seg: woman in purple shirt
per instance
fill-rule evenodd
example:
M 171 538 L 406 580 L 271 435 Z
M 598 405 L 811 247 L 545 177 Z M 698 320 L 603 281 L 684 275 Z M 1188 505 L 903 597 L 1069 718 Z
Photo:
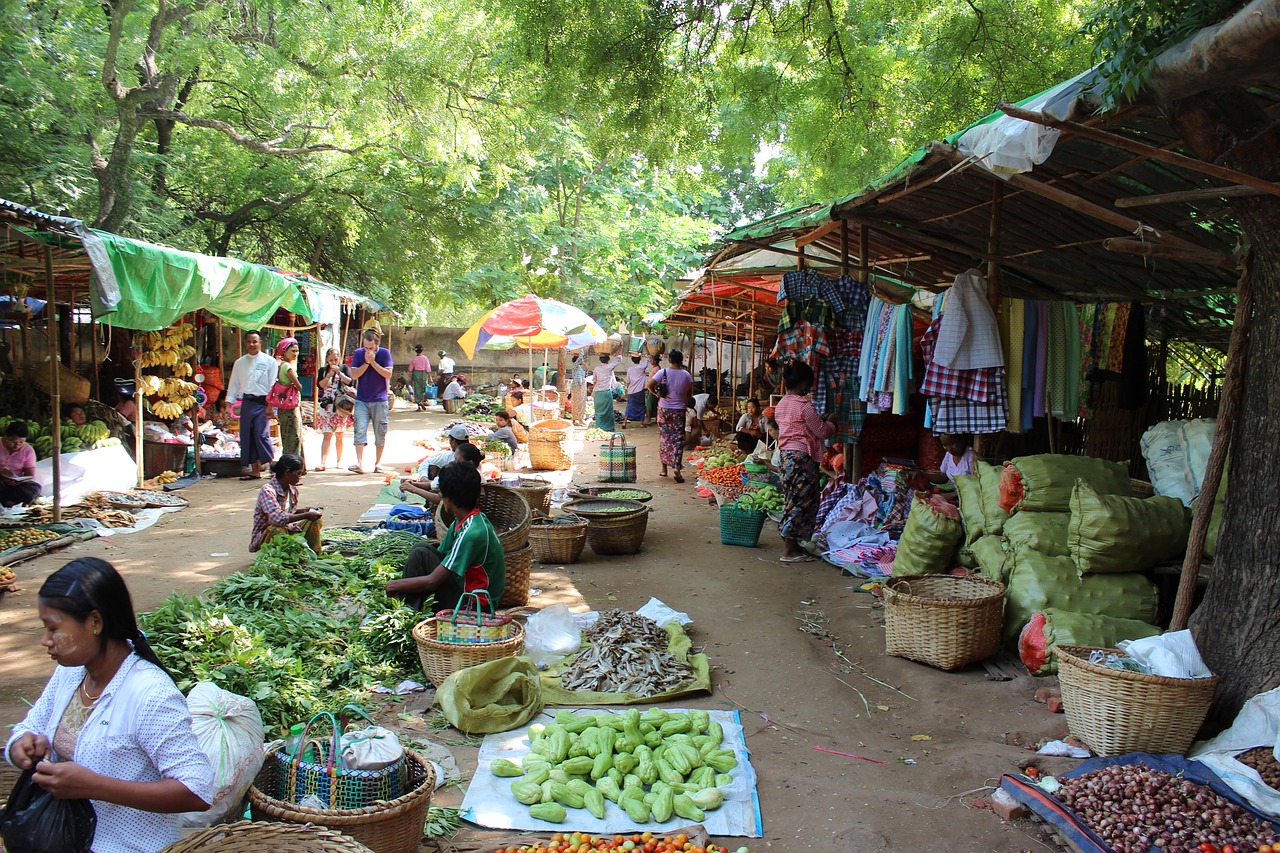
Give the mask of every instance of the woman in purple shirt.
M 648 390 L 658 397 L 659 452 L 663 477 L 667 476 L 669 467 L 674 468 L 674 480 L 678 483 L 684 483 L 682 475 L 685 420 L 686 411 L 692 394 L 693 378 L 683 367 L 683 353 L 674 349 L 669 356 L 669 366 L 656 371 L 647 383 Z

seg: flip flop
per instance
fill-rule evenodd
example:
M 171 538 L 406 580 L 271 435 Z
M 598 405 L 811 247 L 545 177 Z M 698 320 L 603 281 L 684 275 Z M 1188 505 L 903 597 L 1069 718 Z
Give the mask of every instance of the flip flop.
M 677 472 L 673 478 L 676 483 L 684 483 L 685 481 L 682 475 Z
M 779 557 L 779 562 L 786 563 L 794 563 L 815 562 L 816 558 L 807 554 L 803 554 L 795 557 Z
M 348 471 L 354 473 L 359 474 L 363 474 L 365 473 L 359 466 L 353 465 L 347 468 Z
M 246 481 L 262 479 L 261 475 L 257 476 L 251 474 L 247 474 L 239 476 L 239 480 Z
M 325 466 L 319 466 L 314 469 L 317 472 L 323 472 L 327 470 Z

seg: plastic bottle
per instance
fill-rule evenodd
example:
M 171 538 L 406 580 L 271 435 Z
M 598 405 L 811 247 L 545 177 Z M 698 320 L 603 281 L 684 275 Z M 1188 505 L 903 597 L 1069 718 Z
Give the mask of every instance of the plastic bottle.
M 300 745 L 305 728 L 304 724 L 299 723 L 291 726 L 289 736 L 286 741 L 284 748 L 285 753 L 292 758 L 295 755 Z

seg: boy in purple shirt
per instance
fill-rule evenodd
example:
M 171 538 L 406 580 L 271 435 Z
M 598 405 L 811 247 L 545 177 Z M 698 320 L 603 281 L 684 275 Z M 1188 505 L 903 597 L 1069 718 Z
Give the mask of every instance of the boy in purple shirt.
M 357 462 L 347 470 L 360 474 L 364 473 L 363 464 L 363 453 L 367 440 L 367 431 L 370 424 L 374 426 L 376 453 L 373 471 L 379 472 L 389 423 L 389 387 L 393 369 L 393 360 L 389 350 L 379 346 L 380 335 L 375 329 L 366 329 L 362 338 L 363 347 L 352 354 L 351 375 L 356 384 L 356 398 L 354 410 L 354 442 Z

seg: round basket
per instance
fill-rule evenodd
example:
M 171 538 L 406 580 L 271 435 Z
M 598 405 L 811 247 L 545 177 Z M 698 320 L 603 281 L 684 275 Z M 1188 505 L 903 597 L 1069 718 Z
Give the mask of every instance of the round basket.
M 893 578 L 884 584 L 886 639 L 886 654 L 924 663 L 945 670 L 952 670 L 997 654 L 1000 645 L 1005 587 L 1001 583 L 979 577 L 958 577 L 947 575 L 917 575 Z
M 551 514 L 551 493 L 554 487 L 551 483 L 541 478 L 521 478 L 519 486 L 509 486 L 526 501 L 532 511 L 540 511 L 545 514 Z
M 531 425 L 529 433 L 529 442 L 542 441 L 564 442 L 569 436 L 572 426 L 571 421 L 553 418 L 539 421 Z
M 639 551 L 647 529 L 649 510 L 645 508 L 640 512 L 623 515 L 613 514 L 604 518 L 589 518 L 586 534 L 587 541 L 594 553 L 598 555 L 618 555 L 633 554 Z
M 1131 496 L 1137 498 L 1148 498 L 1154 496 L 1154 488 L 1152 482 L 1130 478 L 1130 482 L 1131 492 Z
M 280 790 L 281 763 L 269 761 L 264 764 L 248 794 L 252 816 L 255 821 L 274 821 L 287 823 L 316 825 L 340 831 L 376 853 L 415 853 L 420 842 L 435 786 L 434 772 L 429 762 L 413 751 L 405 749 L 405 761 L 407 766 L 409 793 L 394 800 L 361 809 L 339 810 L 311 809 L 276 799 L 263 792 Z M 253 849 L 285 849 L 272 846 Z
M 278 853 L 369 853 L 370 848 L 339 832 L 316 825 L 251 821 L 245 820 L 234 823 L 217 825 L 203 829 L 164 848 L 160 853 L 202 853 L 209 850 L 218 853 L 260 853 L 267 850 Z
M 666 344 L 660 337 L 652 335 L 645 338 L 645 350 L 648 355 L 662 355 L 666 349 Z
M 1070 732 L 1101 756 L 1138 752 L 1185 754 L 1207 715 L 1217 682 L 1216 675 L 1205 678 L 1174 678 L 1116 669 L 1088 662 L 1092 647 L 1062 645 L 1055 648 L 1063 703 Z M 1120 654 L 1114 648 L 1103 651 Z
M 478 507 L 490 520 L 505 551 L 510 552 L 527 545 L 531 513 L 529 505 L 514 489 L 492 484 L 483 484 L 481 491 Z M 443 532 L 454 520 L 454 516 L 441 505 L 438 510 L 437 529 Z
M 616 498 L 604 497 L 603 500 L 631 500 L 647 504 L 653 497 L 652 493 L 642 489 L 638 489 L 628 483 L 608 486 L 572 486 L 571 495 L 576 498 L 599 498 L 612 492 L 620 492 L 639 493 L 644 496 L 625 498 Z
M 583 498 L 566 502 L 562 507 L 564 511 L 587 518 L 589 521 L 627 519 L 646 512 L 647 508 L 640 501 L 594 498 Z
M 497 604 L 499 608 L 522 607 L 528 605 L 530 582 L 530 572 L 533 554 L 530 543 L 505 555 L 505 584 L 503 594 Z
M 703 431 L 713 439 L 719 439 L 723 436 L 722 423 L 720 417 L 705 417 L 701 419 Z
M 530 461 L 530 467 L 535 470 L 552 471 L 559 471 L 571 469 L 572 459 L 564 449 L 562 441 L 556 440 L 547 440 L 535 439 L 531 437 L 528 443 L 528 449 Z
M 562 516 L 556 520 L 545 518 L 534 519 L 530 529 L 529 537 L 533 555 L 540 563 L 573 564 L 579 560 L 586 543 L 588 522 L 575 516 Z M 573 523 L 567 523 L 561 519 L 568 518 L 576 519 Z
M 513 623 L 513 635 L 505 640 L 488 643 L 450 643 L 437 640 L 437 620 L 433 617 L 421 622 L 413 628 L 412 635 L 417 645 L 419 657 L 424 673 L 434 686 L 439 687 L 448 676 L 457 670 L 506 657 L 518 656 L 524 649 L 524 630 L 518 623 Z
M 615 334 L 609 336 L 603 341 L 594 345 L 594 350 L 597 354 L 606 355 L 615 355 L 622 347 L 622 340 L 620 335 Z
M 446 399 L 441 401 L 441 405 L 445 414 L 456 414 L 461 404 L 459 399 L 453 398 L 455 399 Z
M 756 547 L 762 531 L 766 513 L 758 510 L 743 510 L 732 504 L 727 504 L 719 507 L 721 544 L 751 547 Z

